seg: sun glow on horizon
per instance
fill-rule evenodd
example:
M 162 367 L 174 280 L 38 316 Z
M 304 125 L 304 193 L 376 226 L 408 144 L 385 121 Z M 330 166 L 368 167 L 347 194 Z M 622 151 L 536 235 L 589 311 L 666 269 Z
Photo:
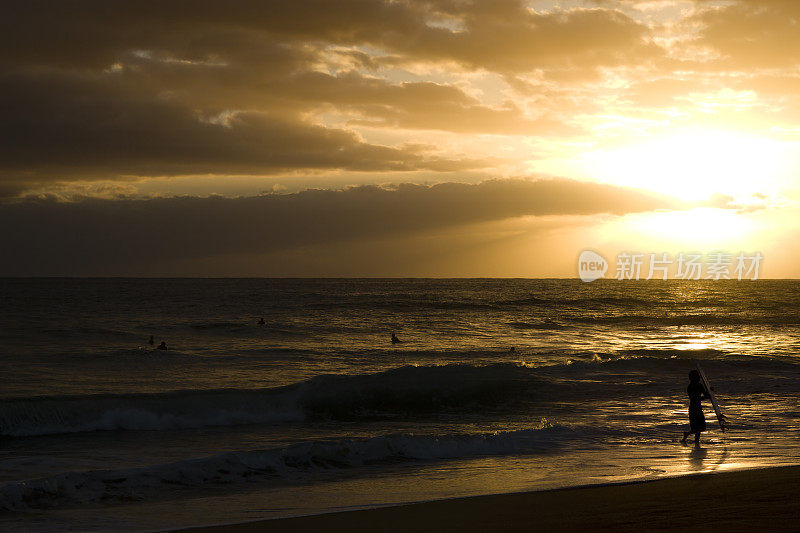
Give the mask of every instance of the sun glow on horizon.
M 729 249 L 739 251 L 751 249 L 753 236 L 759 228 L 759 224 L 750 217 L 734 210 L 702 207 L 681 211 L 665 211 L 630 215 L 616 223 L 610 225 L 606 230 L 608 236 L 625 239 L 634 242 L 647 242 L 655 249 L 647 251 L 657 252 L 675 249 L 711 251 Z
M 706 199 L 715 194 L 738 196 L 776 193 L 784 186 L 797 162 L 797 144 L 764 137 L 757 137 L 738 132 L 715 130 L 690 130 L 684 132 L 638 142 L 617 148 L 590 151 L 578 157 L 576 163 L 583 174 L 608 183 L 646 189 L 689 201 Z

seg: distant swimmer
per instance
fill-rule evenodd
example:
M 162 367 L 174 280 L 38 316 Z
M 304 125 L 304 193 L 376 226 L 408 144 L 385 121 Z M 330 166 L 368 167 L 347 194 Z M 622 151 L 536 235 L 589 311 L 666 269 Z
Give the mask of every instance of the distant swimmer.
M 165 345 L 165 341 L 162 341 L 157 348 L 157 349 L 162 350 L 166 350 L 168 349 L 166 343 Z
M 396 333 L 392 333 L 391 336 L 391 340 L 392 344 L 395 344 L 403 342 L 394 334 Z
M 152 346 L 154 345 L 154 336 L 151 335 L 149 339 L 148 344 Z
M 265 325 L 265 321 L 263 317 L 261 317 L 258 322 L 258 325 Z

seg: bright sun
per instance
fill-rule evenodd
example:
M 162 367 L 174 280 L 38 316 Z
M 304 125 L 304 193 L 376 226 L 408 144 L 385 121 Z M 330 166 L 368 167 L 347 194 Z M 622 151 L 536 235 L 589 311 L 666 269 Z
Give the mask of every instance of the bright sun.
M 738 197 L 758 193 L 774 193 L 784 185 L 794 164 L 796 145 L 768 138 L 750 136 L 742 133 L 711 130 L 691 130 L 680 133 L 628 145 L 620 148 L 592 151 L 579 156 L 576 161 L 582 173 L 592 178 L 620 185 L 647 189 L 690 201 L 703 199 L 717 193 Z
M 732 210 L 709 208 L 696 208 L 683 211 L 670 211 L 633 214 L 605 227 L 605 236 L 626 239 L 632 242 L 641 242 L 645 240 L 654 248 L 653 252 L 671 250 L 680 248 L 685 250 L 750 249 L 752 235 L 759 230 L 759 223 Z

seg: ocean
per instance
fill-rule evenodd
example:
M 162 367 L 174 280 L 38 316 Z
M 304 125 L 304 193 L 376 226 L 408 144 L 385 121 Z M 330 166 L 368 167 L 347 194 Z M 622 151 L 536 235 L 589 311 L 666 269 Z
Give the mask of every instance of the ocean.
M 650 479 L 683 474 L 800 463 L 800 281 L 666 281 L 465 279 L 1 279 L 0 292 L 0 529 L 7 531 L 145 531 L 303 515 L 452 497 Z M 698 448 L 678 442 L 688 424 L 687 373 L 701 363 L 727 416 L 730 429 L 721 433 L 710 405 L 703 403 L 709 428 Z M 147 342 L 151 335 L 169 349 L 157 350 Z M 392 332 L 403 342 L 392 345 Z

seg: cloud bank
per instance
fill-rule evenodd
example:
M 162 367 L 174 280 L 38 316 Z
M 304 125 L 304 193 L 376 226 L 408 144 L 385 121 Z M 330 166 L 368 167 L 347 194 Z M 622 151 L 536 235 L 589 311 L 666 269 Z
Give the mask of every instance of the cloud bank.
M 321 245 L 337 247 L 356 242 L 381 241 L 435 233 L 462 226 L 525 217 L 559 217 L 638 212 L 675 207 L 675 203 L 666 198 L 631 189 L 559 179 L 532 180 L 487 180 L 479 184 L 444 183 L 431 186 L 406 184 L 391 188 L 360 186 L 340 191 L 308 190 L 293 194 L 273 194 L 247 198 L 197 197 L 162 198 L 143 200 L 116 200 L 86 199 L 82 201 L 29 200 L 0 207 L 0 226 L 15 229 L 0 234 L 0 247 L 11 252 L 0 258 L 0 275 L 161 275 L 169 264 L 179 262 L 186 264 L 212 257 L 233 257 L 239 254 L 261 254 Z M 216 275 L 198 267 L 186 275 Z M 351 257 L 355 263 L 363 258 Z

